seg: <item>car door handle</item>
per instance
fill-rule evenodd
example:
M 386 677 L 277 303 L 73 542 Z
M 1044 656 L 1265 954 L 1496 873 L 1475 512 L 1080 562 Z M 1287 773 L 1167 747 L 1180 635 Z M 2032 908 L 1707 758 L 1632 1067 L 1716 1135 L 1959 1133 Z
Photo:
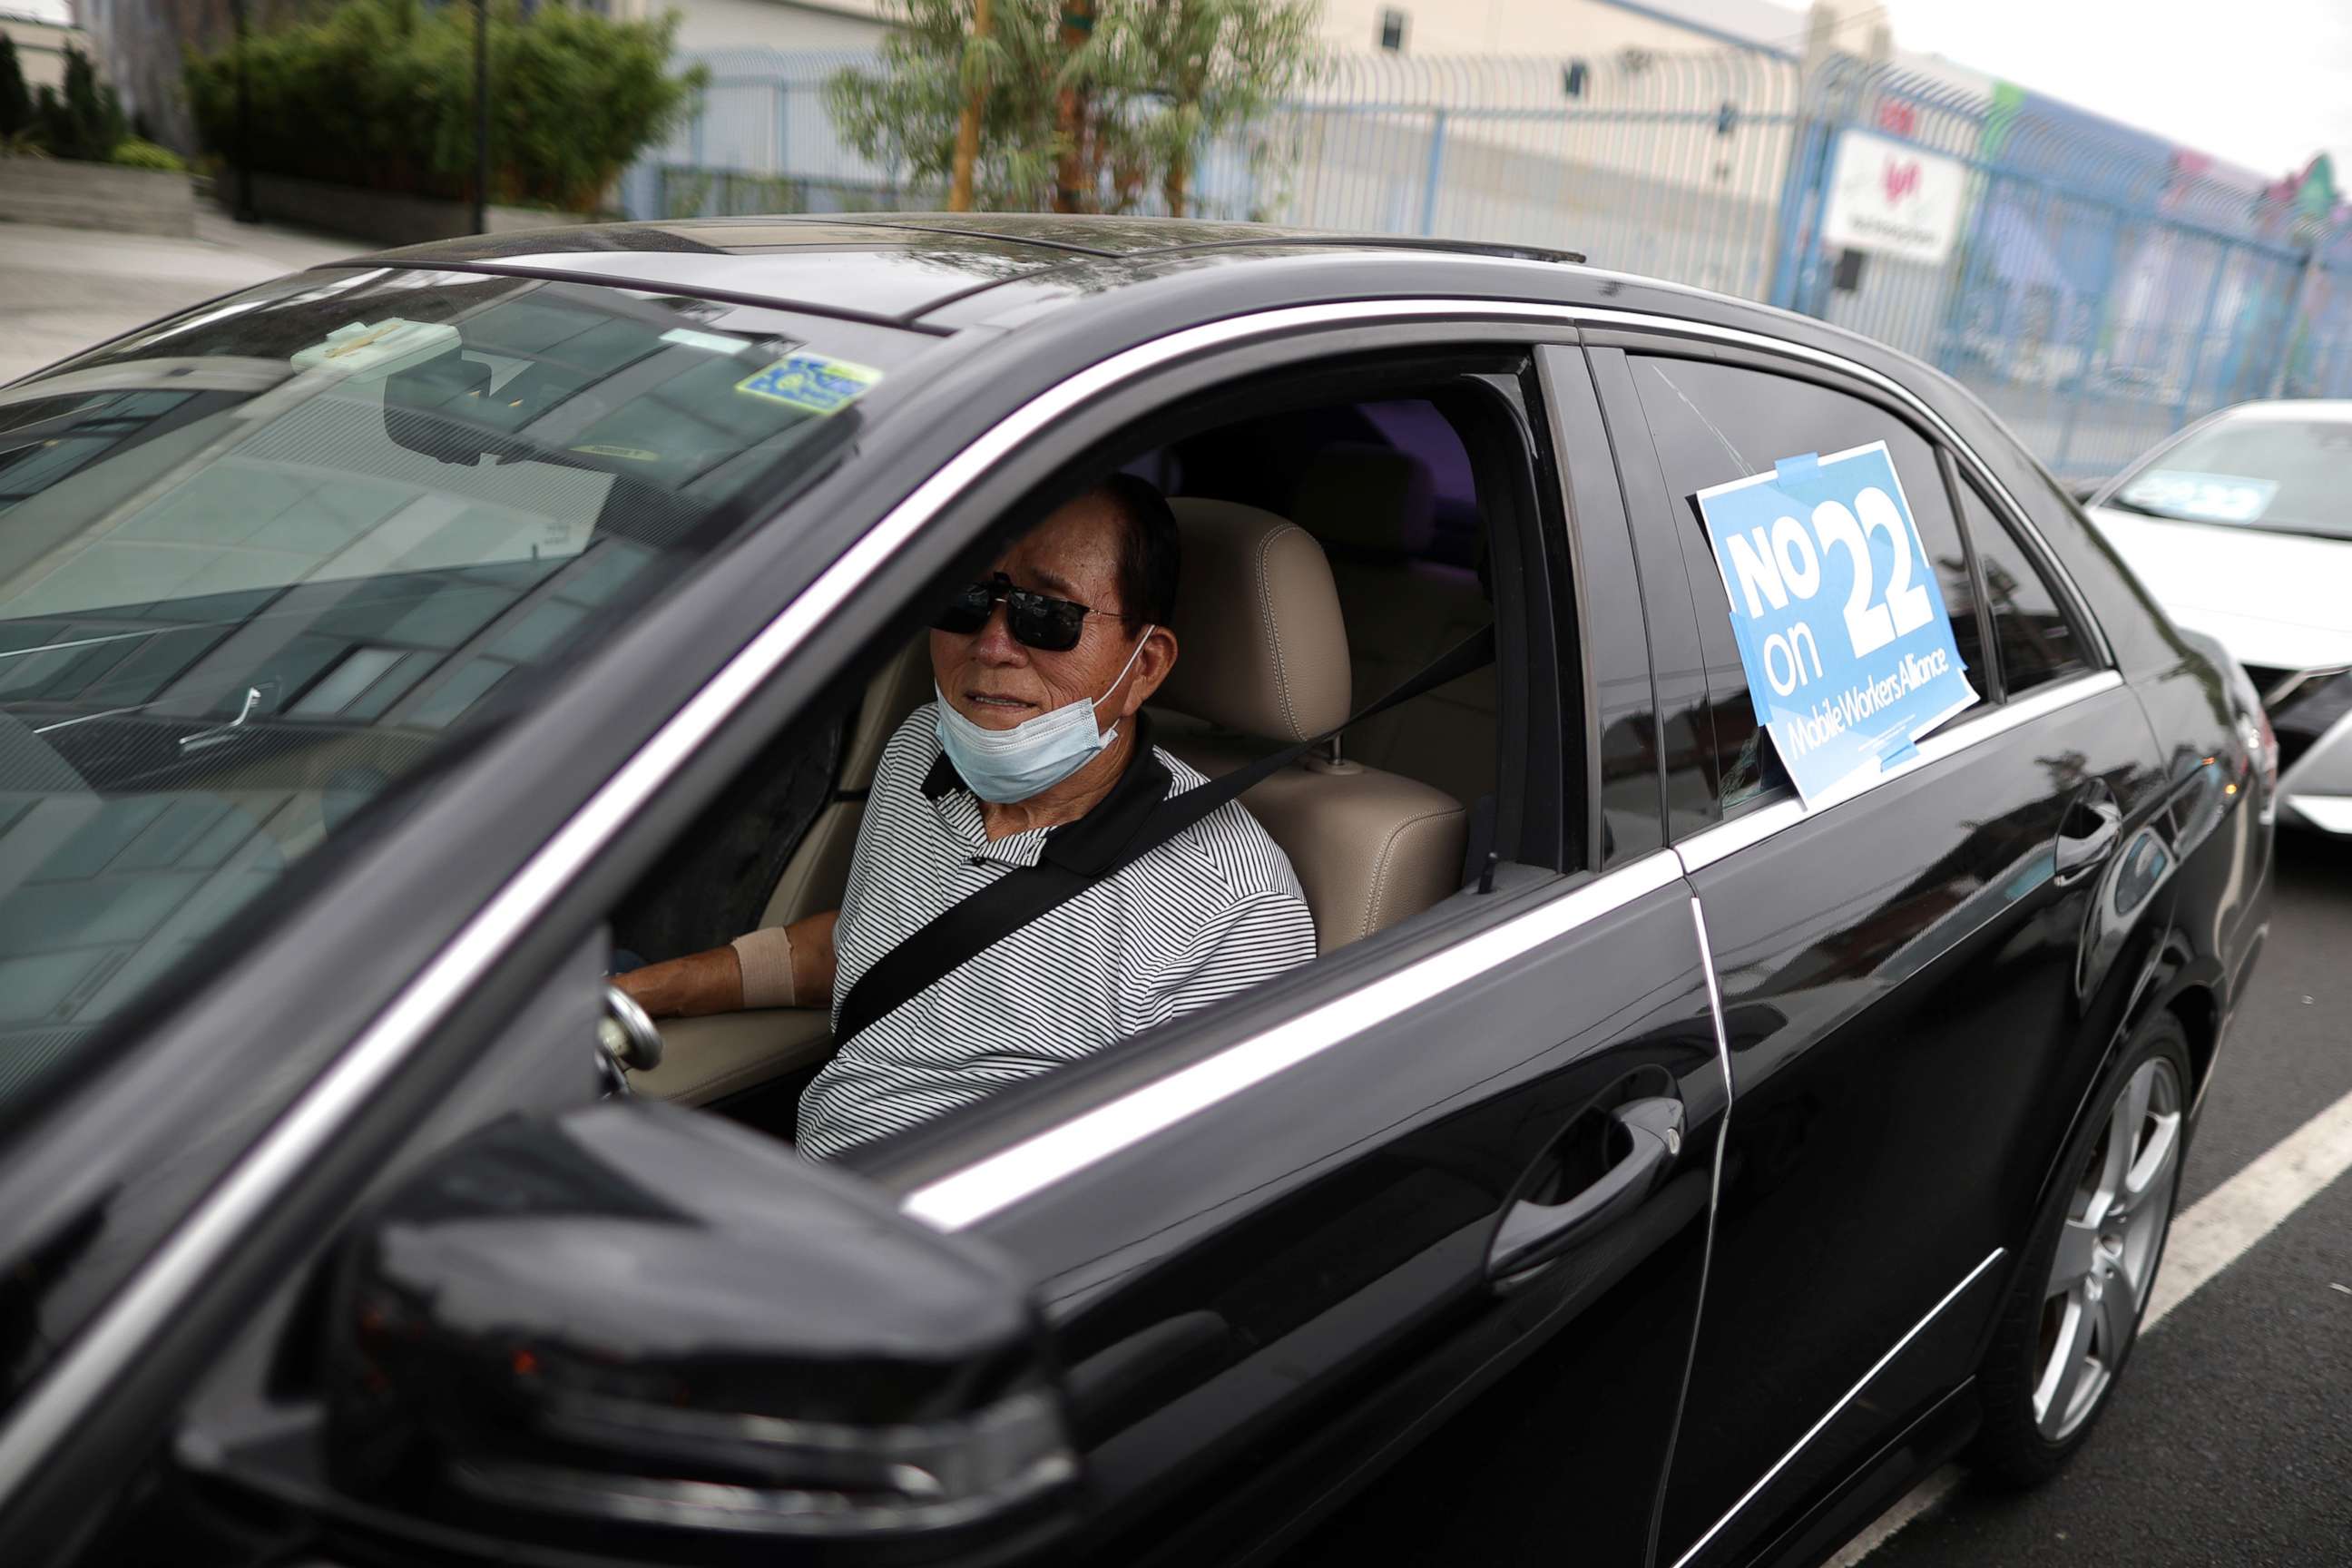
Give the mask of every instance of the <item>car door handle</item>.
M 2122 811 L 2105 782 L 2094 781 L 2075 795 L 2061 822 L 2053 851 L 2053 882 L 2061 888 L 2072 884 L 2114 855 L 2121 841 Z
M 1679 1099 L 1646 1098 L 1622 1104 L 1608 1115 L 1612 1139 L 1626 1149 L 1598 1179 L 1558 1203 L 1516 1202 L 1507 1214 L 1489 1250 L 1488 1278 L 1501 1279 L 1550 1261 L 1593 1237 L 1640 1205 L 1678 1155 L 1684 1140 L 1685 1109 Z

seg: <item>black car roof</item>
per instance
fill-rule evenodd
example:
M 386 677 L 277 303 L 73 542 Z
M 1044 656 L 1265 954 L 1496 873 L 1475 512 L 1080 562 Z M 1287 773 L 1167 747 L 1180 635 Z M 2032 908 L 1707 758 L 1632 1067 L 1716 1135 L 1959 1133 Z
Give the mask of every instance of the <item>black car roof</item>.
M 377 253 L 336 265 L 448 266 L 646 286 L 912 325 L 946 304 L 1004 285 L 1035 279 L 1061 295 L 1095 294 L 1169 273 L 1192 258 L 1205 262 L 1286 250 L 1466 254 L 1573 264 L 1585 259 L 1578 253 L 1529 247 L 1295 228 L 1262 224 L 1127 216 L 943 213 L 711 218 L 561 227 L 451 239 Z

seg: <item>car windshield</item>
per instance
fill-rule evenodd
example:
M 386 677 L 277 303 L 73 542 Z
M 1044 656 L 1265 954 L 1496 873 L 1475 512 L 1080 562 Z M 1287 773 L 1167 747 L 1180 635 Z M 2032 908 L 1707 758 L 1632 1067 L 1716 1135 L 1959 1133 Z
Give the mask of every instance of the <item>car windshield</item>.
M 859 397 L 925 340 L 887 329 L 772 310 L 535 279 L 375 268 L 303 273 L 149 328 L 0 391 L 0 1104 L 137 1005 L 194 946 L 259 904 L 287 866 L 364 823 L 387 790 L 516 710 L 555 666 L 845 445 Z
M 2352 420 L 2263 417 L 2225 419 L 2196 431 L 2159 454 L 2116 491 L 2109 503 L 2156 517 L 2352 539 L 2352 501 L 2347 500 L 2342 476 L 2352 458 Z

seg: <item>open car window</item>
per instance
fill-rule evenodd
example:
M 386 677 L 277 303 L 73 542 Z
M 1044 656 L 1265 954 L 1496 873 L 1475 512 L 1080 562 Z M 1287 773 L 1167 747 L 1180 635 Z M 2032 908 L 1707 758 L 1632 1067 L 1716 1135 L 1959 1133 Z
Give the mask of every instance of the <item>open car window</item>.
M 1217 781 L 1335 726 L 1340 738 L 1257 779 L 1237 802 L 1285 861 L 1312 921 L 1299 953 L 1256 977 L 1278 984 L 1341 954 L 1393 953 L 1488 918 L 1493 904 L 1464 889 L 1530 888 L 1582 861 L 1583 843 L 1562 847 L 1552 632 L 1553 572 L 1523 419 L 1514 416 L 1523 360 L 1499 353 L 1438 369 L 1420 361 L 1274 378 L 1160 410 L 986 512 L 990 552 L 1099 479 L 1105 458 L 1162 492 L 1182 544 L 1182 584 L 1170 625 L 1183 653 L 1142 714 L 1171 769 Z M 802 1098 L 823 1073 L 867 1091 L 917 1076 L 923 1094 L 956 1097 L 943 1108 L 893 1102 L 828 1124 L 832 1159 L 927 1159 L 1093 1093 L 1108 1079 L 1155 1071 L 1266 999 L 1222 963 L 1191 980 L 1141 947 L 1115 962 L 1094 939 L 1074 944 L 1084 959 L 1059 968 L 1025 926 L 1001 936 L 954 1008 L 952 1028 L 913 1007 L 860 1048 L 832 1038 L 826 1005 L 661 1016 L 662 1064 L 636 1077 L 637 1090 L 804 1142 Z M 721 806 L 677 837 L 612 918 L 623 964 L 678 959 L 756 927 L 658 929 L 659 908 L 708 911 L 730 900 L 690 855 L 722 839 L 757 839 L 772 890 L 757 927 L 782 927 L 841 910 L 829 938 L 854 990 L 887 953 L 926 947 L 920 928 L 938 889 L 929 868 L 962 864 L 964 816 L 902 763 L 893 783 L 877 769 L 886 745 L 935 693 L 929 632 L 869 649 L 826 801 L 780 833 L 751 821 L 736 795 L 785 771 L 767 758 L 738 775 Z M 1324 674 L 1318 689 L 1289 693 L 1277 668 L 1239 651 L 1276 646 Z M 1459 673 L 1369 719 L 1340 720 L 1450 660 Z M 870 855 L 853 899 L 851 848 L 881 822 L 888 851 Z M 936 759 L 926 725 L 901 755 Z M 1018 1016 L 989 1005 L 994 996 L 1024 998 Z M 1065 998 L 1047 1008 L 1028 1005 L 1046 988 Z M 1129 1021 L 1169 999 L 1151 1023 Z
M 698 300 L 539 279 L 378 268 L 304 273 L 164 321 L 0 392 L 0 1103 L 136 1005 L 181 956 L 266 892 L 286 866 L 368 819 L 382 796 L 513 711 L 551 670 L 840 449 L 858 417 L 857 400 L 925 340 L 875 327 Z

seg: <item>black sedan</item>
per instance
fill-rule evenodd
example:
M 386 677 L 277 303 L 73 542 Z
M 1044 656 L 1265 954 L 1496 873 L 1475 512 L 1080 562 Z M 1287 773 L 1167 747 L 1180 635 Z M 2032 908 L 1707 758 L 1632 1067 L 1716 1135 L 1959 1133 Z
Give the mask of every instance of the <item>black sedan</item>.
M 2163 616 L 2052 479 L 1958 386 L 1897 354 L 1811 321 L 1532 252 L 1153 220 L 880 216 L 649 225 L 451 242 L 290 276 L 151 326 L 0 391 L 0 1557 L 7 1564 L 1535 1562 L 1658 1565 L 1813 1562 L 1963 1444 L 1992 1472 L 2030 1482 L 2084 1442 L 2125 1363 L 2161 1256 L 2184 1150 L 2266 930 L 2276 749 L 2242 671 Z M 930 692 L 922 629 L 1025 519 L 1115 469 L 1169 494 L 1186 547 L 1176 631 L 1213 668 L 1150 716 L 1160 743 L 1213 773 L 1307 739 L 1422 672 L 1453 677 L 1281 767 L 1244 795 L 1307 892 L 1321 954 L 1276 980 L 822 1164 L 793 1149 L 795 1097 L 831 1050 L 824 1011 L 781 1009 L 651 1026 L 606 984 L 618 950 L 657 960 L 836 906 L 881 742 Z M 1884 447 L 1969 685 L 1967 701 L 1835 791 L 1798 793 L 1780 729 L 1760 729 L 1703 496 L 1801 457 Z

